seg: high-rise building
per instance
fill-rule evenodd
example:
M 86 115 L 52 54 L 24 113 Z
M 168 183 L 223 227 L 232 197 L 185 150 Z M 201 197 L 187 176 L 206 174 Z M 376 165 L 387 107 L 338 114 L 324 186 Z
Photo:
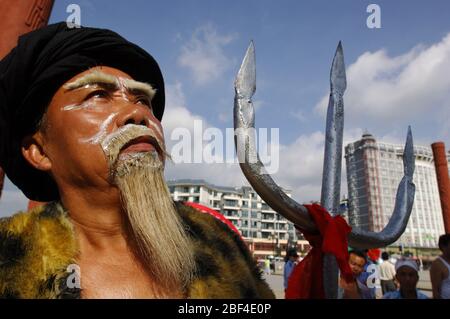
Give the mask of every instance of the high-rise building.
M 232 222 L 240 232 L 245 241 L 249 244 L 250 250 L 258 257 L 263 257 L 278 254 L 283 255 L 290 236 L 292 242 L 297 242 L 299 251 L 306 251 L 309 247 L 306 241 L 298 241 L 298 235 L 293 224 L 271 209 L 250 186 L 234 187 L 215 186 L 203 180 L 178 180 L 168 181 L 169 190 L 173 199 L 180 201 L 188 201 L 201 204 L 213 209 L 219 212 Z M 291 196 L 291 192 L 285 189 L 286 195 Z
M 349 144 L 345 147 L 345 154 L 347 169 L 347 173 L 349 208 L 348 217 L 350 225 L 371 231 L 381 231 L 389 220 L 394 209 L 397 188 L 404 174 L 403 165 L 403 157 L 404 145 L 391 144 L 379 142 L 369 133 L 365 133 L 360 140 Z M 444 228 L 432 151 L 430 147 L 414 145 L 415 167 L 413 181 L 416 186 L 415 200 L 409 222 L 404 233 L 394 245 L 410 247 L 436 247 L 439 236 L 444 233 Z M 450 153 L 447 157 L 450 163 Z

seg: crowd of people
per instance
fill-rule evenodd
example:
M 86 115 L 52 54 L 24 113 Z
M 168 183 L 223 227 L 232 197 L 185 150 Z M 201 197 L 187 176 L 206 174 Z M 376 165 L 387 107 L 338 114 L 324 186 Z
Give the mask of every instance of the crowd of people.
M 385 251 L 381 255 L 381 260 L 373 260 L 368 256 L 367 251 L 357 250 L 349 250 L 349 265 L 353 275 L 353 281 L 347 281 L 342 278 L 339 279 L 340 297 L 346 299 L 429 299 L 429 296 L 417 288 L 421 266 L 420 260 L 409 257 L 402 257 L 398 259 L 390 258 L 389 253 Z M 433 299 L 450 299 L 450 234 L 445 234 L 439 237 L 438 245 L 442 254 L 434 260 L 429 271 L 431 282 Z M 289 277 L 298 261 L 298 255 L 296 251 L 287 251 L 286 260 L 284 270 L 284 289 L 286 290 Z M 377 293 L 377 287 L 381 288 Z

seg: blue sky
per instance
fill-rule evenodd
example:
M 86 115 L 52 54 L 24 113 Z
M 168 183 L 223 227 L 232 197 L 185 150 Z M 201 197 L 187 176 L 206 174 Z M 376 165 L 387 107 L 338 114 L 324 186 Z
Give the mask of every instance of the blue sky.
M 250 40 L 255 42 L 257 63 L 256 124 L 258 128 L 279 128 L 280 170 L 273 176 L 281 185 L 293 190 L 294 197 L 300 201 L 319 199 L 323 152 L 324 112 L 329 86 L 329 71 L 333 55 L 339 40 L 343 42 L 348 81 L 348 87 L 345 97 L 345 142 L 351 142 L 359 138 L 364 130 L 368 130 L 378 138 L 390 142 L 403 143 L 407 126 L 411 123 L 416 143 L 426 145 L 440 139 L 450 146 L 450 80 L 447 74 L 450 69 L 450 1 L 267 1 L 263 0 L 231 1 L 140 1 L 136 0 L 120 1 L 66 1 L 56 0 L 49 22 L 65 21 L 69 14 L 65 10 L 70 3 L 80 4 L 82 25 L 109 28 L 141 46 L 154 56 L 161 66 L 167 87 L 166 113 L 162 122 L 168 139 L 172 130 L 177 127 L 192 127 L 193 119 L 201 119 L 209 126 L 221 129 L 232 127 L 233 81 Z M 167 165 L 166 178 L 203 178 L 218 185 L 240 185 L 245 182 L 238 167 L 218 164 Z M 0 206 L 0 216 L 10 214 L 12 210 L 23 209 L 26 201 L 8 180 Z M 367 7 L 372 2 L 381 7 L 381 29 L 369 29 L 366 25 Z M 345 169 L 342 178 L 345 184 Z

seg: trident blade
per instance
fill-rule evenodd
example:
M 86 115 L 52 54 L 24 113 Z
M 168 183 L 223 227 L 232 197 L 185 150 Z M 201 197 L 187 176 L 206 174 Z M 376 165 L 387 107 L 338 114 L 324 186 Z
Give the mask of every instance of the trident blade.
M 413 139 L 410 126 L 409 126 L 403 155 L 404 171 L 404 175 L 398 187 L 396 197 L 394 211 L 391 216 L 387 225 L 381 232 L 376 233 L 355 229 L 349 235 L 349 245 L 356 248 L 377 248 L 384 247 L 396 241 L 405 230 L 411 213 L 415 194 L 415 186 L 413 182 L 413 175 L 415 167 L 415 160 L 413 143 Z
M 248 48 L 235 82 L 234 118 L 235 136 L 235 144 L 241 169 L 249 182 L 254 189 L 268 205 L 277 212 L 303 229 L 310 232 L 315 232 L 316 228 L 306 208 L 293 200 L 274 182 L 270 175 L 265 173 L 266 171 L 257 153 L 254 136 L 255 132 L 254 113 L 254 108 L 251 99 L 256 89 L 256 79 L 255 52 L 253 42 L 251 42 Z
M 330 94 L 326 122 L 325 147 L 322 181 L 321 204 L 335 217 L 339 212 L 341 176 L 344 116 L 344 106 L 343 95 L 346 88 L 346 75 L 343 51 L 341 42 L 339 42 L 334 56 L 330 73 Z M 325 255 L 323 267 L 325 291 L 327 299 L 336 299 L 338 290 L 338 268 L 336 260 L 333 255 Z
M 413 143 L 411 128 L 411 126 L 408 126 L 408 130 L 406 143 L 404 151 L 405 156 L 403 156 L 404 171 L 406 176 L 408 176 L 411 180 L 412 181 L 415 168 L 415 161 Z
M 344 107 L 343 96 L 346 86 L 346 77 L 343 51 L 341 42 L 339 42 L 333 61 L 330 74 L 330 79 L 331 89 L 327 113 L 326 126 L 325 147 L 323 173 L 322 178 L 322 184 L 321 205 L 334 215 L 337 215 L 340 199 L 341 169 L 344 120 Z
M 346 79 L 345 63 L 344 62 L 343 50 L 341 41 L 340 40 L 333 59 L 331 71 L 330 76 L 331 91 L 337 91 L 343 93 L 346 89 L 347 84 Z
M 235 87 L 239 96 L 250 100 L 254 94 L 256 90 L 256 74 L 255 51 L 253 41 L 251 41 L 247 50 L 241 66 L 236 78 Z

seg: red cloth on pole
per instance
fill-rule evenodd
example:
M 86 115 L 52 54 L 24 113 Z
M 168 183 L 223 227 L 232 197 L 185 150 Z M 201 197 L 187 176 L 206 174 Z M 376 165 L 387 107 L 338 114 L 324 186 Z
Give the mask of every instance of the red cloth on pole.
M 303 235 L 309 242 L 312 248 L 308 254 L 293 270 L 289 278 L 285 296 L 286 299 L 324 299 L 325 295 L 323 281 L 323 254 L 331 254 L 335 256 L 342 276 L 346 281 L 352 280 L 353 276 L 348 261 L 349 260 L 347 235 L 351 232 L 351 228 L 341 216 L 332 217 L 324 208 L 316 204 L 311 205 L 305 205 L 313 219 L 320 233 L 310 234 L 302 231 Z

